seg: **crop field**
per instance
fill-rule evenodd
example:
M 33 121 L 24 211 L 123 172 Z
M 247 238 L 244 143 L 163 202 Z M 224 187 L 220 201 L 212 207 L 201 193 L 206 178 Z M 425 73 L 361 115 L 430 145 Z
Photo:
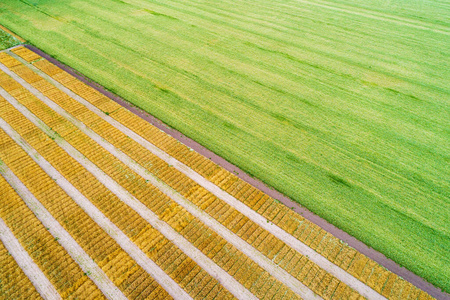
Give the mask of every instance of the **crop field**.
M 42 297 L 46 299 L 71 298 L 142 299 L 146 298 L 207 299 L 405 299 L 426 300 L 433 297 L 386 269 L 295 212 L 171 137 L 25 47 L 0 52 L 0 259 L 0 296 L 9 299 Z
M 450 32 L 450 6 L 448 1 L 410 0 L 306 0 L 212 1 L 103 0 L 67 0 L 55 1 L 33 0 L 1 0 L 0 5 L 0 23 L 39 48 L 180 131 L 363 242 L 445 291 L 450 292 Z M 90 123 L 92 129 L 131 155 L 138 151 L 124 136 L 116 137 L 115 131 L 102 121 Z M 71 143 L 82 143 L 88 138 L 69 125 L 62 125 L 47 115 L 50 127 Z M 204 193 L 173 177 L 167 179 L 189 197 Z M 102 110 L 114 117 L 128 120 L 128 113 L 108 102 Z M 81 122 L 91 122 L 91 114 L 75 105 L 64 103 L 64 110 L 73 109 Z M 84 191 L 88 177 L 73 177 L 73 185 L 80 184 L 80 192 L 105 193 L 96 188 Z M 105 153 L 89 149 L 90 143 L 83 143 L 84 150 L 105 162 L 113 159 Z M 197 171 L 220 186 L 221 172 Z M 105 171 L 113 177 L 127 169 L 118 162 Z M 140 133 L 144 125 L 131 117 L 126 125 Z M 132 158 L 152 170 L 159 170 L 159 164 L 145 165 L 145 157 Z M 139 189 L 146 181 L 136 182 L 136 195 L 143 193 Z M 201 208 L 215 210 L 206 202 L 197 202 Z M 116 224 L 124 231 L 132 224 Z M 44 145 L 44 136 L 32 142 Z M 29 128 L 25 126 L 21 135 L 27 136 Z M 140 239 L 130 230 L 130 239 Z M 74 85 L 75 93 L 85 93 Z M 34 106 L 24 95 L 23 101 Z M 185 222 L 178 218 L 181 228 Z
M 5 31 L 0 27 L 0 50 L 3 50 L 20 44 L 20 41 Z

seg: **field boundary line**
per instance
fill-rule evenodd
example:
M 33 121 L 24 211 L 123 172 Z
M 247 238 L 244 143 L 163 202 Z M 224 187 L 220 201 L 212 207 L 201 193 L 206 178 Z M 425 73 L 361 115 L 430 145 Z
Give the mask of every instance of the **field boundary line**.
M 212 183 L 196 172 L 181 162 L 174 158 L 133 131 L 111 117 L 106 115 L 99 109 L 80 96 L 76 94 L 34 66 L 26 63 L 19 57 L 14 54 L 12 56 L 17 59 L 65 93 L 85 106 L 94 113 L 161 159 L 187 176 L 203 187 L 217 197 L 233 207 L 245 216 L 298 252 L 338 279 L 360 293 L 363 296 L 372 299 L 387 299 L 376 291 L 322 256 L 278 226 L 270 222 L 264 217 L 228 193 Z M 31 92 L 36 95 L 36 93 L 43 95 L 11 70 L 9 74 Z
M 27 41 L 21 37 L 10 30 L 4 26 L 2 25 L 0 25 L 0 29 L 6 32 L 15 38 L 22 43 L 24 43 Z
M 150 259 L 115 225 L 94 205 L 80 192 L 42 156 L 33 148 L 8 124 L 0 117 L 0 127 L 50 176 L 102 229 L 118 243 L 120 247 L 142 267 L 147 272 L 172 296 L 176 299 L 192 299 L 181 287 L 155 263 Z M 111 295 L 110 299 L 127 299 L 117 287 L 111 282 L 112 286 L 122 295 Z M 110 281 L 108 277 L 103 273 L 103 279 L 97 274 L 92 274 L 92 276 L 100 278 L 100 282 Z M 53 133 L 52 137 L 61 139 Z M 92 261 L 92 259 L 88 259 L 84 258 L 84 261 Z M 107 289 L 100 289 L 106 294 Z M 4 91 L 0 87 L 0 94 Z M 73 257 L 79 257 L 75 255 L 70 255 Z M 100 272 L 104 272 L 98 267 Z M 85 251 L 78 245 L 83 252 Z
M 25 274 L 39 293 L 44 299 L 62 299 L 61 297 L 49 280 L 29 255 L 5 223 L 1 217 L 0 219 L 0 239 L 8 251 L 17 263 L 20 268 Z M 8 174 L 10 170 L 6 168 L 2 161 L 0 159 L 0 172 L 11 186 L 10 180 L 15 180 Z
M 135 211 L 153 227 L 179 248 L 189 257 L 214 278 L 236 297 L 240 299 L 257 299 L 254 295 L 228 273 L 218 266 L 198 249 L 166 223 L 159 219 L 159 217 L 121 186 L 89 160 L 69 143 L 62 138 L 9 94 L 0 87 L 0 95 L 2 96 L 25 116 L 30 121 L 49 136 L 64 150 L 94 176 L 123 202 Z M 4 65 L 0 64 L 0 69 L 3 69 Z M 26 143 L 19 135 L 22 143 Z M 61 181 L 66 179 L 61 175 Z M 32 155 L 41 156 L 37 153 Z M 39 100 L 45 101 L 36 96 Z M 136 260 L 131 254 L 129 255 Z M 137 249 L 141 250 L 136 246 Z

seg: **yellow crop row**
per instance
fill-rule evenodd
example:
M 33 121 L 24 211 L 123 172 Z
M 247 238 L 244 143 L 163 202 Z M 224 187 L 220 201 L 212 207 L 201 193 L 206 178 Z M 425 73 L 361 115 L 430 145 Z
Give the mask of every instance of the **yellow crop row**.
M 29 109 L 32 113 L 41 112 L 46 112 L 42 115 L 44 116 L 43 122 L 50 123 L 54 126 L 60 123 L 63 119 L 47 106 L 40 101 L 33 95 L 22 87 L 22 88 L 15 89 L 25 96 L 21 97 L 18 97 L 12 93 L 13 96 Z M 0 77 L 0 85 L 2 88 L 6 88 L 4 79 Z
M 44 59 L 43 59 L 34 63 L 34 66 L 38 68 L 50 76 L 53 76 L 59 73 L 65 72 L 64 71 L 55 65 Z
M 5 247 L 0 240 L 0 270 L 2 270 L 0 273 L 0 298 L 5 299 L 17 299 L 21 298 L 28 299 L 42 299 L 28 278 L 20 268 L 12 256 Z M 2 193 L 4 189 L 3 184 L 0 183 L 0 188 L 2 188 Z M 4 179 L 0 177 L 0 181 Z
M 2 71 L 0 71 L 0 80 L 4 83 L 3 86 L 4 86 L 3 88 L 8 92 L 14 91 L 15 90 L 21 87 L 21 85 L 10 77 L 5 73 Z M 0 54 L 2 54 L 1 52 Z
M 4 64 L 6 67 L 10 68 L 21 64 L 20 62 L 12 57 L 6 53 L 4 52 L 0 52 L 0 63 Z
M 0 208 L 0 216 L 5 222 L 19 240 L 22 245 L 62 296 L 63 298 L 72 297 L 91 298 L 102 297 L 102 294 L 91 280 L 87 277 L 76 263 L 64 249 L 40 222 L 22 200 L 6 182 L 0 175 L 0 189 L 2 192 L 2 204 Z M 15 288 L 23 284 L 25 293 L 32 290 L 26 280 L 22 280 Z M 2 272 L 10 273 L 15 271 L 2 268 Z M 0 135 L 6 135 L 1 130 Z
M 74 77 L 69 74 L 65 72 L 62 72 L 58 73 L 53 76 L 52 77 L 61 83 L 65 85 L 66 85 L 70 82 L 74 80 Z
M 24 59 L 29 62 L 31 62 L 40 58 L 40 56 L 32 51 L 22 46 L 14 49 L 11 51 L 18 55 Z
M 43 81 L 43 78 L 41 76 L 34 72 L 26 66 L 22 64 L 21 64 L 11 68 L 9 68 L 13 71 L 18 74 L 22 74 L 20 76 L 26 81 L 31 84 L 31 83 L 35 83 L 41 81 Z
M 134 265 L 135 263 L 93 220 L 89 218 L 83 210 L 71 200 L 69 196 L 63 192 L 61 188 L 36 165 L 28 156 L 24 155 L 20 160 L 12 162 L 6 162 L 13 170 L 16 174 L 49 211 L 95 261 L 100 267 L 104 266 L 103 260 L 111 253 L 123 253 L 123 258 L 120 262 L 120 265 Z M 58 166 L 65 165 L 70 170 L 76 163 L 66 159 L 63 155 L 68 155 L 52 141 L 50 144 L 53 148 L 47 148 L 46 154 L 42 153 L 58 170 Z M 123 273 L 115 269 L 103 269 L 113 282 L 122 281 Z M 13 144 L 7 152 L 21 152 L 25 154 L 17 145 Z M 3 117 L 14 112 L 14 108 L 10 107 L 7 110 L 0 112 Z M 21 126 L 13 126 L 15 130 L 21 133 Z M 29 122 L 23 117 L 20 124 Z M 33 141 L 29 138 L 27 141 L 33 146 Z M 119 287 L 124 291 L 128 286 Z M 149 280 L 153 280 L 145 273 Z

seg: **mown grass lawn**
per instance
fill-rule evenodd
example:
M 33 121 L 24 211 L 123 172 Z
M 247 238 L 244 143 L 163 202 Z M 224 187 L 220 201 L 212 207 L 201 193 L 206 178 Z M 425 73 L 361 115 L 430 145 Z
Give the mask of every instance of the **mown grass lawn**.
M 450 10 L 447 1 L 323 0 L 312 1 L 280 0 L 241 1 L 217 0 L 160 1 L 128 0 L 119 1 L 71 0 L 51 1 L 35 0 L 2 0 L 0 4 L 0 23 L 63 62 L 73 67 L 249 172 L 349 233 L 450 293 L 450 104 Z

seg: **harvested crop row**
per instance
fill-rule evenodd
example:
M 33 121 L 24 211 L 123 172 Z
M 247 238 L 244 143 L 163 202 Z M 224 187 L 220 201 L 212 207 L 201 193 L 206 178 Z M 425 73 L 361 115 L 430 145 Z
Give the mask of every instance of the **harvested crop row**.
M 62 92 L 55 91 L 50 86 L 46 87 L 44 83 L 33 79 L 38 76 L 27 68 L 21 66 L 11 69 L 17 74 L 33 85 L 75 117 L 84 122 L 102 136 L 144 166 L 152 165 L 149 170 L 197 205 L 203 209 L 220 206 L 220 211 L 226 212 L 225 216 L 221 221 L 228 229 L 242 237 L 248 227 L 256 225 L 234 209 L 229 205 L 225 204 L 180 172 L 170 167 L 159 158 L 151 154 L 144 148 L 128 138 L 122 133 L 77 102 Z M 126 171 L 126 166 L 115 167 L 120 170 L 102 169 L 143 202 L 145 182 L 130 170 Z M 246 234 L 246 241 L 251 240 L 258 243 L 255 247 L 270 259 L 275 258 L 282 249 L 289 248 L 270 234 L 265 235 L 265 239 L 256 237 L 265 231 L 252 231 L 257 236 Z M 297 279 L 314 288 L 313 291 L 317 293 L 324 292 L 318 288 L 317 282 L 322 278 L 311 281 L 316 276 L 316 272 L 301 272 L 307 260 L 301 262 L 302 255 L 295 252 L 295 259 L 290 262 L 290 270 Z M 82 150 L 80 151 L 100 167 L 107 165 L 115 159 L 108 156 L 107 152 L 100 148 L 92 151 Z M 81 136 L 76 140 L 72 140 L 69 135 L 66 139 L 79 150 L 82 144 L 91 147 L 86 136 Z M 172 219 L 179 220 L 186 219 L 184 209 L 181 215 L 174 215 Z M 346 292 L 357 294 L 342 283 Z M 205 227 L 204 234 L 211 235 L 210 230 Z M 70 87 L 72 82 L 66 79 L 65 84 Z M 243 271 L 247 268 L 245 264 L 241 265 Z M 97 154 L 91 158 L 88 154 Z M 194 243 L 191 237 L 187 236 L 190 241 Z M 73 88 L 76 92 L 82 89 Z M 217 219 L 218 215 L 211 215 Z M 275 285 L 272 289 L 279 289 Z M 285 266 L 289 261 L 285 260 Z M 113 170 L 117 173 L 112 175 Z M 215 255 L 214 252 L 208 255 Z M 43 65 L 43 61 L 38 63 Z M 147 159 L 152 156 L 152 160 Z M 247 279 L 246 284 L 250 283 Z M 166 221 L 173 226 L 171 222 Z M 60 76 L 60 80 L 64 77 Z M 154 201 L 150 203 L 158 203 Z
M 131 295 L 132 290 L 127 289 L 137 280 L 132 276 L 137 272 L 152 288 L 146 290 L 149 296 L 158 286 L 114 241 L 94 222 L 64 192 L 19 146 L 7 138 L 9 145 L 2 154 L 2 159 L 36 197 L 92 258 L 121 290 L 127 295 Z M 28 133 L 20 132 L 22 127 L 27 128 L 21 114 L 6 103 L 0 114 L 12 127 L 25 136 L 31 137 L 26 140 L 31 143 L 35 140 L 44 139 L 44 133 L 37 129 Z M 41 147 L 38 151 L 45 152 L 51 147 L 50 143 Z M 55 160 L 61 160 L 55 152 L 47 152 Z M 13 160 L 3 153 L 14 153 L 17 159 Z M 0 101 L 5 101 L 1 97 Z

